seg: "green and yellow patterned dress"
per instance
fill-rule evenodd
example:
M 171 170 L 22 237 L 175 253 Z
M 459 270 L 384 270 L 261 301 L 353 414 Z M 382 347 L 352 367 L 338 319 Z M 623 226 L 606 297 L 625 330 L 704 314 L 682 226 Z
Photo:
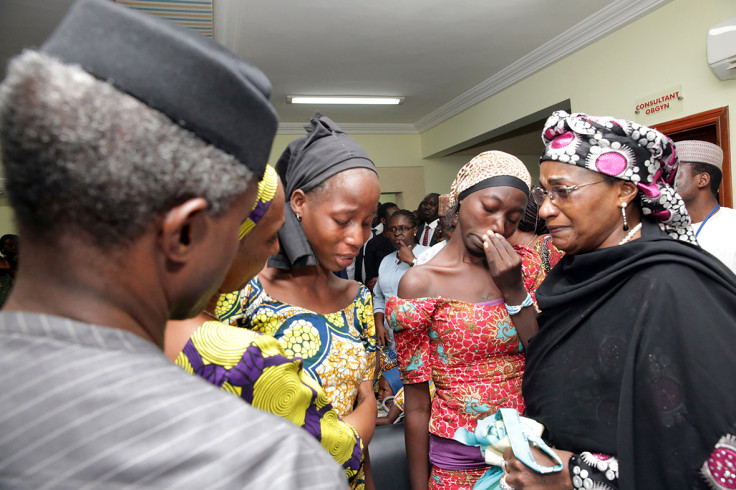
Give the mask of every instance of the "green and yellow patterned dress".
M 304 308 L 284 303 L 269 296 L 257 276 L 243 290 L 222 296 L 216 312 L 220 320 L 231 325 L 246 328 L 270 335 L 276 338 L 289 356 L 303 358 L 305 370 L 321 384 L 339 415 L 343 416 L 351 412 L 358 392 L 358 387 L 362 381 L 373 381 L 376 358 L 376 343 L 371 294 L 363 285 L 351 304 L 342 310 L 327 314 L 318 314 Z

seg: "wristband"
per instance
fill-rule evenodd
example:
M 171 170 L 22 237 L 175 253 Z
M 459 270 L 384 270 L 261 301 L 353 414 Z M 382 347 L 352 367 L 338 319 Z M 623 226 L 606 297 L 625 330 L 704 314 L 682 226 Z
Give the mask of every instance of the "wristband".
M 514 306 L 504 303 L 509 315 L 512 316 L 520 313 L 523 308 L 528 307 L 533 305 L 533 300 L 530 293 L 528 291 L 526 298 L 522 301 L 521 305 Z
M 415 256 L 411 264 L 410 265 L 410 266 L 414 266 L 417 265 L 418 260 Z

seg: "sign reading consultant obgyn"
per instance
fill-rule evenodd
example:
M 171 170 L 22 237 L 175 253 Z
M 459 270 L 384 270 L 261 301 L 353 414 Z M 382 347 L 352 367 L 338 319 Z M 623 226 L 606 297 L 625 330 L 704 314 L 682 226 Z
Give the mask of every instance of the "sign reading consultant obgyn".
M 676 86 L 658 92 L 638 100 L 635 103 L 634 110 L 637 122 L 646 121 L 656 118 L 660 121 L 661 117 L 682 112 L 682 102 L 683 96 L 681 86 Z

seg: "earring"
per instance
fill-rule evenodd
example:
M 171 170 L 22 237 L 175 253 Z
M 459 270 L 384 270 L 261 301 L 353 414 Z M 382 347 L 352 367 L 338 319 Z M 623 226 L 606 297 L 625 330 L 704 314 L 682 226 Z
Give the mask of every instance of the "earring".
M 300 222 L 302 221 L 302 217 L 301 217 L 300 213 L 297 212 L 296 214 L 295 212 L 297 220 Z M 628 229 L 627 227 L 626 229 Z
M 624 232 L 629 230 L 629 226 L 627 220 L 625 209 L 626 209 L 626 203 L 623 203 L 619 206 L 621 206 L 621 210 L 623 221 L 623 228 Z

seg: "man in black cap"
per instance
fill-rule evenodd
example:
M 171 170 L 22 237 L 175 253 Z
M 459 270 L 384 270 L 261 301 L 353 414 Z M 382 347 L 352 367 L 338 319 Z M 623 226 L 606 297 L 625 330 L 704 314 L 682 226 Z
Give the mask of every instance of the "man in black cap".
M 0 90 L 0 142 L 8 192 L 23 243 L 17 280 L 0 318 L 0 487 L 25 488 L 172 488 L 345 488 L 343 471 L 310 435 L 288 422 L 258 410 L 180 370 L 163 356 L 161 348 L 166 321 L 196 315 L 223 279 L 238 247 L 239 225 L 249 214 L 277 126 L 277 117 L 269 103 L 270 83 L 260 71 L 212 42 L 186 30 L 103 0 L 80 0 L 39 52 L 26 51 L 12 62 Z

